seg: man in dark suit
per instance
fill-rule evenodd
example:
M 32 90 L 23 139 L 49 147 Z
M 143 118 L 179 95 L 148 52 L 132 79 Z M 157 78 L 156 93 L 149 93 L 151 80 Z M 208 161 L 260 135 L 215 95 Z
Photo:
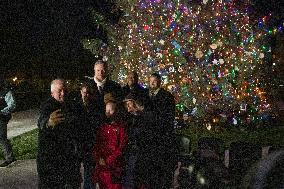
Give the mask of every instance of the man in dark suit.
M 66 93 L 65 82 L 60 79 L 54 79 L 51 84 L 51 96 L 47 101 L 42 104 L 38 121 L 38 129 L 39 127 L 38 141 L 37 169 L 39 178 L 39 189 L 60 188 L 79 188 L 80 184 L 79 158 L 78 153 L 78 148 L 76 140 L 77 136 L 76 129 L 78 125 L 77 121 L 79 120 L 77 116 L 78 114 L 76 107 L 72 102 L 66 100 Z
M 78 126 L 78 136 L 81 149 L 82 163 L 83 161 L 84 171 L 84 189 L 93 189 L 96 187 L 95 186 L 92 182 L 92 177 L 91 173 L 95 167 L 95 162 L 92 157 L 92 151 L 95 141 L 96 131 L 99 125 L 101 125 L 102 119 L 101 115 L 98 113 L 100 112 L 93 100 L 94 95 L 92 90 L 85 84 L 81 86 L 81 90 L 80 91 L 81 95 L 80 99 L 77 100 L 79 112 L 80 112 L 80 117 L 81 123 L 79 128 Z
M 175 103 L 174 98 L 172 94 L 161 87 L 161 77 L 158 73 L 153 73 L 149 79 L 149 93 L 151 101 L 152 111 L 156 116 L 158 122 L 161 126 L 159 127 L 161 135 L 160 140 L 157 141 L 160 145 L 160 156 L 159 160 L 161 165 L 161 170 L 162 174 L 161 179 L 164 183 L 161 183 L 162 188 L 170 188 L 172 183 L 173 178 L 173 174 L 175 163 L 175 149 L 174 145 L 173 134 L 175 114 Z
M 94 90 L 94 104 L 95 102 L 102 116 L 105 112 L 104 97 L 105 94 L 110 93 L 117 99 L 122 100 L 123 96 L 121 86 L 117 83 L 109 79 L 107 62 L 101 61 L 103 60 L 99 60 L 95 63 L 94 68 L 94 76 L 93 80 L 91 80 L 87 81 L 87 85 L 91 88 L 90 89 Z
M 168 132 L 172 132 L 174 119 L 175 119 L 175 103 L 174 96 L 169 92 L 161 87 L 161 77 L 158 73 L 154 73 L 150 76 L 149 81 L 149 93 L 151 101 L 152 111 L 155 112 L 158 117 L 163 118 L 164 121 L 165 119 L 165 123 L 168 123 L 167 126 L 164 131 L 167 133 Z
M 145 109 L 148 110 L 149 110 L 150 102 L 149 94 L 148 90 L 144 88 L 138 83 L 139 79 L 138 75 L 136 71 L 129 71 L 127 77 L 127 85 L 122 88 L 123 92 L 123 96 L 124 98 L 129 94 L 135 95 L 142 103 Z

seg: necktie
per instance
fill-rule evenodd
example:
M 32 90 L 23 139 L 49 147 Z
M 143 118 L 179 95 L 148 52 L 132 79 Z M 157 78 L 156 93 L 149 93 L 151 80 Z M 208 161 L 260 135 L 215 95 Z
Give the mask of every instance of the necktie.
M 99 86 L 98 89 L 101 94 L 102 92 L 102 88 L 103 90 L 102 86 Z

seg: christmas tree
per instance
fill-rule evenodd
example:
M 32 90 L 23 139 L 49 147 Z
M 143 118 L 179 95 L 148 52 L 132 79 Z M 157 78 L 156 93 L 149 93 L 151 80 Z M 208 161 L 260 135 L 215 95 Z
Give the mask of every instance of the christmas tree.
M 110 37 L 108 46 L 95 52 L 102 55 L 107 59 L 111 60 L 114 76 L 118 81 L 123 81 L 128 70 L 137 70 L 143 85 L 147 85 L 150 74 L 157 71 L 162 77 L 164 87 L 175 96 L 177 104 L 177 112 L 187 112 L 206 123 L 229 123 L 240 125 L 258 124 L 267 118 L 271 110 L 271 105 L 266 91 L 268 87 L 263 70 L 267 63 L 271 62 L 271 50 L 265 36 L 277 31 L 264 29 L 264 20 L 253 21 L 250 17 L 250 4 L 243 1 L 241 5 L 232 0 L 175 1 L 163 0 L 139 0 L 135 1 L 121 1 L 121 6 L 125 14 L 114 28 L 101 24 L 108 32 Z

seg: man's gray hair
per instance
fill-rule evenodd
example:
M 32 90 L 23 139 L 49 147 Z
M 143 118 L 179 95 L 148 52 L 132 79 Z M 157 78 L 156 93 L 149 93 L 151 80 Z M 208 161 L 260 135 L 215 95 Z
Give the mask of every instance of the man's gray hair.
M 63 84 L 64 85 L 65 84 L 65 80 L 63 79 L 62 79 L 58 78 L 60 79 L 55 79 L 51 82 L 50 86 L 50 90 L 51 92 L 54 91 L 56 85 L 60 83 L 59 82 Z
M 94 65 L 103 64 L 106 69 L 107 67 L 108 66 L 106 61 L 101 60 L 97 60 Z

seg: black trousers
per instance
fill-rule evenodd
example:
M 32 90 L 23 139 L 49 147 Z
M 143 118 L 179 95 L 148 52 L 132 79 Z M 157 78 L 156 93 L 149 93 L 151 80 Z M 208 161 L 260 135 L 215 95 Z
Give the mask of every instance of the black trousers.
M 14 158 L 14 157 L 11 144 L 7 137 L 7 125 L 9 120 L 6 120 L 0 119 L 0 144 L 2 147 L 4 152 L 5 160 L 8 161 L 13 160 Z

